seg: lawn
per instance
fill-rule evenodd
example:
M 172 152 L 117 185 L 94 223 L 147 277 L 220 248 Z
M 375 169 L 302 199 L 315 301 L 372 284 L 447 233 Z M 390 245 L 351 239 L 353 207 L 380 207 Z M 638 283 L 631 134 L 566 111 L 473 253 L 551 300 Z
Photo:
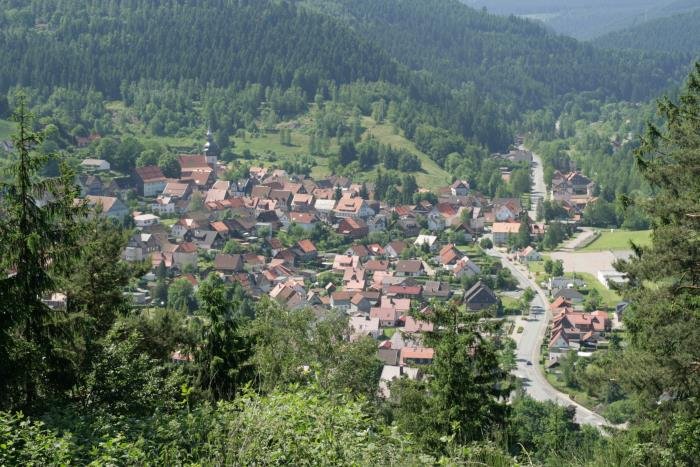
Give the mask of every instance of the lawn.
M 231 137 L 235 147 L 234 151 L 238 154 L 247 149 L 252 153 L 251 164 L 267 166 L 276 165 L 286 161 L 292 161 L 309 154 L 309 136 L 313 123 L 313 113 L 308 113 L 295 118 L 296 128 L 291 129 L 291 145 L 285 145 L 280 142 L 280 136 L 278 132 L 263 133 L 254 138 L 249 132 L 245 137 Z M 434 189 L 448 185 L 451 181 L 451 175 L 442 168 L 399 132 L 395 132 L 391 124 L 384 123 L 380 124 L 369 117 L 362 117 L 362 124 L 365 129 L 364 138 L 372 136 L 380 142 L 412 153 L 420 160 L 421 170 L 413 173 L 420 188 Z M 124 105 L 123 101 L 110 101 L 105 105 L 114 115 L 114 122 L 124 134 L 132 135 L 143 143 L 156 142 L 183 151 L 195 150 L 203 145 L 205 136 L 193 134 L 181 136 L 155 136 L 148 131 L 133 110 Z M 328 162 L 328 156 L 313 156 L 315 164 L 310 175 L 315 178 L 321 178 L 331 175 Z M 374 167 L 356 175 L 358 181 L 370 180 L 375 171 Z M 340 148 L 337 139 L 332 138 L 327 153 L 336 154 Z M 0 120 L 0 139 L 2 139 L 4 122 Z
M 586 273 L 575 273 L 576 277 L 585 281 L 587 290 L 596 289 L 599 293 L 602 299 L 602 307 L 614 310 L 615 306 L 623 299 L 616 292 L 609 289 L 602 285 L 592 274 Z M 567 273 L 566 276 L 572 277 L 574 273 Z
M 0 120 L 0 141 L 9 140 L 11 136 L 15 129 L 15 123 L 5 120 Z
M 519 310 L 520 306 L 520 304 L 519 300 L 509 296 L 503 295 L 504 296 L 500 296 L 501 302 L 504 309 L 505 310 Z
M 482 256 L 485 254 L 479 246 L 472 244 L 468 245 L 458 245 L 456 248 L 471 258 L 473 257 Z
M 415 147 L 414 143 L 407 139 L 400 133 L 395 133 L 393 126 L 389 124 L 379 124 L 369 117 L 362 117 L 362 123 L 363 127 L 367 128 L 367 132 L 383 143 L 388 144 L 397 149 L 403 149 L 417 156 L 421 163 L 422 171 L 415 174 L 418 186 L 422 188 L 435 189 L 449 184 L 452 180 L 451 175 L 443 169 L 427 155 Z
M 631 250 L 630 241 L 640 246 L 645 246 L 651 243 L 651 230 L 639 231 L 615 230 L 601 230 L 600 235 L 597 239 L 587 246 L 577 251 L 585 252 L 588 251 L 605 251 Z
M 545 375 L 550 384 L 561 392 L 569 395 L 574 401 L 595 412 L 595 409 L 601 402 L 589 396 L 586 392 L 566 386 L 564 382 L 559 380 L 558 376 L 552 373 L 545 371 Z

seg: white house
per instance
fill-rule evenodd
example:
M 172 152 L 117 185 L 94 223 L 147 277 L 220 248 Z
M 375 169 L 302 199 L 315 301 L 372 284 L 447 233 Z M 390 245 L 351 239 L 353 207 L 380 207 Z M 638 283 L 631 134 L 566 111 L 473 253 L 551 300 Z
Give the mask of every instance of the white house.
M 469 193 L 470 186 L 468 181 L 460 180 L 456 180 L 450 187 L 451 194 L 454 196 L 467 196 Z
M 142 228 L 154 225 L 159 223 L 160 218 L 158 216 L 151 214 L 142 214 L 134 216 L 134 221 L 137 228 Z
M 356 340 L 365 336 L 369 336 L 376 338 L 380 335 L 379 318 L 371 318 L 363 316 L 350 317 L 349 325 L 352 334 L 351 336 L 351 340 Z
M 454 275 L 457 279 L 461 279 L 463 277 L 470 277 L 481 274 L 480 268 L 475 262 L 471 260 L 467 257 L 463 257 L 457 262 L 452 270 Z
M 524 263 L 541 260 L 541 255 L 537 250 L 530 246 L 528 246 L 522 250 L 517 253 L 517 258 L 519 262 Z
M 610 288 L 610 283 L 623 284 L 628 281 L 626 274 L 615 270 L 600 270 L 597 274 L 597 278 L 606 288 Z
M 370 208 L 368 204 L 364 199 L 357 197 L 352 198 L 348 197 L 343 197 L 337 203 L 333 212 L 336 217 L 341 218 L 367 218 L 375 214 L 374 210 Z
M 175 204 L 173 198 L 168 196 L 164 196 L 160 195 L 152 204 L 151 207 L 152 211 L 157 212 L 160 214 L 170 214 L 175 212 Z
M 422 248 L 426 244 L 431 251 L 435 251 L 438 245 L 437 242 L 437 236 L 429 235 L 419 235 L 413 244 L 418 248 Z
M 109 171 L 111 167 L 110 163 L 108 161 L 100 159 L 95 159 L 89 158 L 83 160 L 80 165 L 83 169 L 95 171 Z
M 520 222 L 497 222 L 492 225 L 493 242 L 495 245 L 500 246 L 507 244 L 509 236 L 515 236 L 518 234 L 520 227 Z

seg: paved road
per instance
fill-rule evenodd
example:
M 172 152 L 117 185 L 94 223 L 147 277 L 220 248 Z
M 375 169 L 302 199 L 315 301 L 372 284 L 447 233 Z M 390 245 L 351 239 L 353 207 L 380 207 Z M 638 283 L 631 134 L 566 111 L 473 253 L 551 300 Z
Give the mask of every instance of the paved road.
M 589 227 L 581 227 L 580 229 L 581 231 L 571 238 L 564 242 L 560 249 L 560 250 L 565 251 L 573 251 L 581 247 L 589 241 L 595 234 L 595 230 Z
M 524 331 L 520 334 L 516 352 L 517 366 L 513 373 L 523 382 L 526 393 L 536 400 L 541 401 L 553 401 L 564 406 L 576 406 L 575 422 L 582 424 L 587 424 L 600 428 L 609 424 L 603 417 L 571 400 L 569 396 L 556 390 L 546 379 L 539 364 L 540 356 L 540 346 L 544 337 L 550 317 L 547 296 L 535 281 L 531 279 L 526 271 L 522 271 L 507 259 L 505 255 L 493 248 L 488 254 L 499 257 L 504 266 L 508 268 L 518 281 L 521 288 L 532 288 L 537 293 L 531 304 L 531 313 L 529 319 L 521 321 Z M 533 182 L 531 194 L 531 205 L 530 218 L 536 219 L 537 205 L 542 199 L 546 199 L 547 195 L 542 162 L 540 157 L 533 153 Z
M 540 201 L 547 198 L 547 191 L 544 176 L 543 166 L 541 158 L 537 155 L 533 153 L 532 177 L 531 202 L 531 210 L 528 212 L 531 219 L 536 220 L 536 215 L 537 207 Z M 525 146 L 520 146 L 519 149 L 526 150 Z
M 522 271 L 505 258 L 503 254 L 495 250 L 490 250 L 490 254 L 500 257 L 504 266 L 508 268 L 517 280 L 522 288 L 529 287 L 536 291 L 536 296 L 531 305 L 531 309 L 538 309 L 530 315 L 529 320 L 521 322 L 524 329 L 520 336 L 516 351 L 517 367 L 513 372 L 523 383 L 526 393 L 536 400 L 541 401 L 553 401 L 563 406 L 575 405 L 576 409 L 575 421 L 580 424 L 586 424 L 599 427 L 610 425 L 602 416 L 590 410 L 571 400 L 568 395 L 560 392 L 547 381 L 538 363 L 540 358 L 540 344 L 544 337 L 550 317 L 547 298 L 543 290 Z M 533 363 L 528 366 L 527 361 Z

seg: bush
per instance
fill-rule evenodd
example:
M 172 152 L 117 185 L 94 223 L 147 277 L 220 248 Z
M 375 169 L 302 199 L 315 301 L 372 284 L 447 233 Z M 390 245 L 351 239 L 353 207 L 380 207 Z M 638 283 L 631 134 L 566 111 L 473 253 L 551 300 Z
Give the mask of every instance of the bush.
M 623 399 L 609 404 L 605 410 L 604 415 L 611 423 L 619 424 L 628 421 L 633 418 L 636 412 L 636 407 L 634 401 L 627 399 Z

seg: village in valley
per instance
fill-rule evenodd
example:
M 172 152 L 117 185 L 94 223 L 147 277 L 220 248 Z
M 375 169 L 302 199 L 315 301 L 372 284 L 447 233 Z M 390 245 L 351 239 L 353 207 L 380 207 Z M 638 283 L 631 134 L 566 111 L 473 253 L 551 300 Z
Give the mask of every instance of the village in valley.
M 347 313 L 349 322 L 347 337 L 351 341 L 367 335 L 377 340 L 377 356 L 384 364 L 379 392 L 388 396 L 388 382 L 398 377 L 420 378 L 422 366 L 431 362 L 434 352 L 421 337 L 432 330 L 431 303 L 452 301 L 486 318 L 507 317 L 504 333 L 520 343 L 525 323 L 538 320 L 537 330 L 547 323 L 541 306 L 534 305 L 535 292 L 545 294 L 551 319 L 543 340 L 524 345 L 542 345 L 542 364 L 555 376 L 561 359 L 572 350 L 583 357 L 606 345 L 625 305 L 603 300 L 598 289 L 609 288 L 605 278 L 598 285 L 564 272 L 563 261 L 551 259 L 538 250 L 550 227 L 539 211 L 543 200 L 550 197 L 564 216 L 555 228 L 564 231 L 553 241 L 562 242 L 578 229 L 586 205 L 594 199 L 595 183 L 579 171 L 553 174 L 550 192 L 530 197 L 489 199 L 471 189 L 469 180 L 456 180 L 434 191 L 419 188 L 415 204 L 392 205 L 374 200 L 372 183 L 356 183 L 344 176 L 331 176 L 319 179 L 289 173 L 279 168 L 251 167 L 237 180 L 226 176 L 230 167 L 219 160 L 219 150 L 209 132 L 200 154 L 179 154 L 180 178 L 167 178 L 158 166 L 136 167 L 130 176 L 103 181 L 99 175 L 111 171 L 107 160 L 84 159 L 78 181 L 83 198 L 102 215 L 135 228 L 121 257 L 131 263 L 144 262 L 151 270 L 128 293 L 139 307 L 163 306 L 173 299 L 168 287 L 193 297 L 200 281 L 213 271 L 231 284 L 237 283 L 254 299 L 268 297 L 287 310 L 311 308 L 320 319 L 327 313 Z M 519 137 L 510 153 L 492 155 L 504 162 L 536 166 L 531 152 L 523 148 Z M 138 200 L 138 211 L 128 209 L 125 199 Z M 500 171 L 507 182 L 511 172 L 506 166 Z M 186 360 L 192 357 L 178 353 L 173 358 Z

